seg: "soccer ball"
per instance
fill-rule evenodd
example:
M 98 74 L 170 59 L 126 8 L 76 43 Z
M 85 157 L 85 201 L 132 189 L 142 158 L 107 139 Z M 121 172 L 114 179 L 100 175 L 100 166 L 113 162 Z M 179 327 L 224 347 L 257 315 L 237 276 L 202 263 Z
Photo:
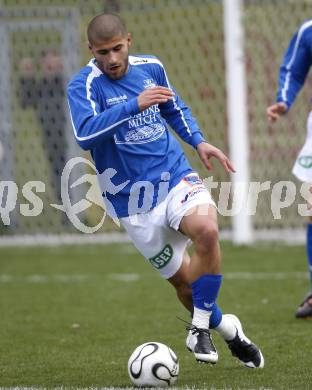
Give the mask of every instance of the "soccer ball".
M 167 346 L 161 343 L 155 342 L 147 342 L 137 347 L 129 358 L 128 365 L 128 372 L 131 380 L 134 385 L 140 387 L 166 387 L 172 385 L 177 379 L 179 372 L 179 366 L 178 359 L 174 352 Z

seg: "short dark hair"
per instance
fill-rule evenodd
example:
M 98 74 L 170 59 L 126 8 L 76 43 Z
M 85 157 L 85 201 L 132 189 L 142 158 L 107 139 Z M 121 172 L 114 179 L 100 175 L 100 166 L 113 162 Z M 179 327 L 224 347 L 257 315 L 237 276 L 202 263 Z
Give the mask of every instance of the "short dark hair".
M 111 13 L 104 13 L 96 16 L 89 22 L 87 29 L 87 34 L 88 40 L 91 45 L 99 41 L 108 40 L 116 36 L 127 36 L 127 29 L 125 23 L 121 17 L 117 14 Z

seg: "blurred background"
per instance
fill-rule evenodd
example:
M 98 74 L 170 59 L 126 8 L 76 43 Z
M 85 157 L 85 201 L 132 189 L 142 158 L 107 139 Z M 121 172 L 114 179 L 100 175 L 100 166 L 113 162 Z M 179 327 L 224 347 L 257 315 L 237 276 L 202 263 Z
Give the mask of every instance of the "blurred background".
M 213 0 L 77 0 L 0 0 L 0 36 L 1 46 L 0 67 L 0 181 L 15 181 L 18 188 L 16 206 L 10 214 L 10 226 L 0 221 L 0 233 L 2 239 L 24 235 L 80 233 L 68 220 L 64 212 L 49 205 L 62 203 L 60 175 L 67 160 L 74 156 L 90 157 L 76 146 L 71 127 L 65 93 L 66 83 L 90 58 L 85 31 L 88 23 L 92 17 L 105 11 L 121 13 L 133 37 L 132 54 L 155 54 L 164 63 L 170 80 L 182 98 L 191 108 L 209 142 L 229 153 L 226 82 L 225 71 L 223 1 Z M 289 115 L 274 126 L 268 125 L 266 117 L 266 107 L 274 101 L 277 87 L 279 65 L 292 34 L 309 15 L 312 0 L 244 0 L 242 4 L 242 23 L 244 34 L 244 63 L 246 72 L 247 90 L 250 181 L 273 182 L 282 180 L 295 180 L 291 174 L 292 165 L 306 134 L 305 125 L 310 103 L 311 78 L 306 84 Z M 300 231 L 306 220 L 297 213 L 298 199 L 292 206 L 282 211 L 282 218 L 274 221 L 270 207 L 270 191 L 260 193 L 257 213 L 252 219 L 253 231 L 279 231 L 282 237 L 285 230 Z M 43 201 L 43 212 L 36 216 L 22 216 L 18 205 L 27 202 L 21 191 L 26 182 L 34 180 L 45 182 L 45 191 L 37 194 Z M 212 174 L 204 171 L 194 150 L 185 144 L 186 152 L 193 165 L 204 177 L 213 176 L 214 181 L 230 181 L 217 163 Z M 94 226 L 100 222 L 104 212 L 99 205 L 92 202 L 80 217 L 87 226 Z M 86 183 L 73 190 L 72 203 L 84 198 L 89 188 Z M 106 233 L 120 229 L 107 217 L 97 233 Z M 231 232 L 231 218 L 219 216 L 222 232 Z M 2 209 L 9 200 L 9 191 L 2 185 Z M 218 199 L 218 189 L 212 193 Z

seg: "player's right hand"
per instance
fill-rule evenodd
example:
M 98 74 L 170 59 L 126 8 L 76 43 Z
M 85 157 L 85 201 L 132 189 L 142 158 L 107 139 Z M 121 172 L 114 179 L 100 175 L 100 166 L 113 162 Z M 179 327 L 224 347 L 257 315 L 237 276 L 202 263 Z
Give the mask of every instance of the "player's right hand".
M 282 115 L 286 113 L 288 108 L 286 104 L 283 102 L 279 102 L 272 105 L 267 108 L 267 116 L 269 121 L 274 122 Z
M 138 104 L 141 112 L 148 108 L 156 104 L 160 104 L 165 103 L 169 100 L 173 98 L 174 94 L 173 91 L 168 88 L 159 86 L 151 88 L 149 88 L 143 91 L 138 97 Z

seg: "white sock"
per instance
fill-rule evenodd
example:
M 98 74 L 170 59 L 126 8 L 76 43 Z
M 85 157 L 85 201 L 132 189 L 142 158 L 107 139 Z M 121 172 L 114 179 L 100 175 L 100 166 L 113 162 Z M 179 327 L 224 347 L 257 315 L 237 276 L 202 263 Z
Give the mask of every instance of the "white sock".
M 222 316 L 222 319 L 220 323 L 214 330 L 216 330 L 224 340 L 228 341 L 233 339 L 235 338 L 237 329 L 236 328 L 232 321 L 229 317 L 226 317 Z
M 208 329 L 209 327 L 209 323 L 210 317 L 212 312 L 204 310 L 194 307 L 193 317 L 192 322 L 192 324 L 199 328 L 204 329 Z

